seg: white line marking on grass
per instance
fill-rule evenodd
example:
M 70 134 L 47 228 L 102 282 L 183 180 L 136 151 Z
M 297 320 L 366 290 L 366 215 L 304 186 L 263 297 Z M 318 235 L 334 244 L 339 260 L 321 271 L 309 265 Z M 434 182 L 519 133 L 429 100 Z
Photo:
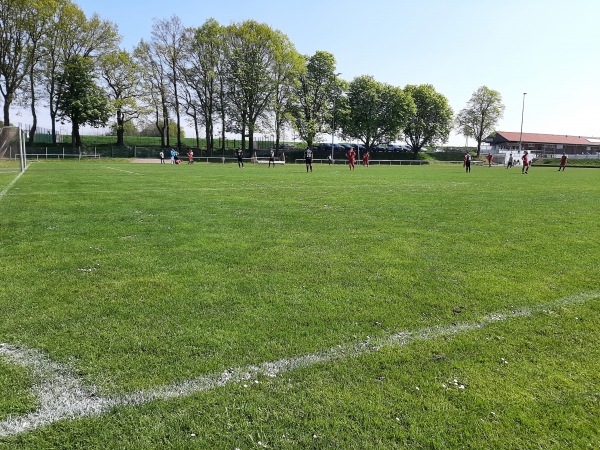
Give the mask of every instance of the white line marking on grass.
M 104 168 L 117 171 L 122 172 L 129 174 L 134 175 L 144 176 L 144 174 L 134 172 L 122 169 L 112 167 L 108 166 L 104 166 Z
M 19 179 L 25 172 L 29 167 L 29 163 L 25 168 L 25 170 L 21 172 L 7 185 L 5 189 L 0 192 L 0 200 L 5 196 L 12 187 Z
M 382 348 L 403 346 L 416 341 L 429 340 L 482 328 L 492 323 L 506 320 L 515 317 L 526 316 L 535 311 L 542 311 L 548 308 L 594 300 L 600 297 L 600 291 L 577 294 L 549 304 L 535 306 L 530 309 L 521 309 L 510 312 L 500 312 L 487 315 L 477 322 L 465 323 L 448 326 L 430 327 L 414 331 L 408 331 L 365 341 L 338 346 L 316 353 L 293 358 L 229 369 L 221 373 L 215 373 L 174 384 L 136 392 L 120 397 L 102 397 L 97 394 L 97 387 L 85 385 L 82 380 L 71 374 L 66 367 L 49 359 L 39 351 L 0 343 L 0 357 L 6 358 L 19 365 L 31 368 L 34 381 L 33 392 L 38 398 L 39 405 L 36 411 L 23 416 L 11 417 L 0 423 L 0 437 L 14 435 L 53 423 L 59 420 L 95 416 L 105 413 L 115 406 L 135 406 L 144 404 L 154 400 L 166 400 L 186 396 L 263 376 L 275 377 L 280 374 L 322 363 L 329 363 L 352 357 L 375 352 Z

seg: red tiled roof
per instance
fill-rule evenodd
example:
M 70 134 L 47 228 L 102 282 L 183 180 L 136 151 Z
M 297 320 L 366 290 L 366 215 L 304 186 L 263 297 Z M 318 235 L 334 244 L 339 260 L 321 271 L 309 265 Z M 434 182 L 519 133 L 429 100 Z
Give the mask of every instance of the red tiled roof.
M 520 132 L 511 132 L 497 131 L 493 141 L 496 142 L 505 142 L 503 141 L 514 142 L 543 143 L 578 145 L 587 145 L 594 144 L 587 139 L 592 139 L 596 140 L 599 138 L 591 138 L 580 136 L 556 135 L 548 134 L 526 133 L 522 133 L 522 138 Z

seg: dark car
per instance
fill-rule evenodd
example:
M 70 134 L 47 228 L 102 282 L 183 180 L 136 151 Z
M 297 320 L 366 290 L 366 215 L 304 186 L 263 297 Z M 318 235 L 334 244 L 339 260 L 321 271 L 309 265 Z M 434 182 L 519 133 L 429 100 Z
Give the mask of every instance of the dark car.
M 331 151 L 332 145 L 331 143 L 321 143 L 317 145 L 316 148 L 320 150 L 326 150 Z

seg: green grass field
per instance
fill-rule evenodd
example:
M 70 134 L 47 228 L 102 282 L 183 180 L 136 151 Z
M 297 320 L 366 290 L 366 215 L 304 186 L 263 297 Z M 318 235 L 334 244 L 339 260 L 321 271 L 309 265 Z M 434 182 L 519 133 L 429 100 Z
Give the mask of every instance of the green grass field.
M 23 176 L 7 190 L 19 166 L 0 162 L 0 313 L 0 449 L 249 449 L 253 448 L 434 449 L 583 449 L 600 448 L 600 225 L 600 170 L 533 168 L 528 175 L 498 167 L 474 167 L 470 175 L 457 165 L 356 167 L 316 165 L 312 174 L 302 165 L 279 166 L 222 164 L 160 165 L 105 159 L 98 161 L 33 162 Z M 100 411 L 55 419 L 42 405 L 41 386 L 54 376 L 81 385 L 86 400 L 118 399 Z M 45 425 L 16 427 L 13 420 L 36 415 L 50 418 Z

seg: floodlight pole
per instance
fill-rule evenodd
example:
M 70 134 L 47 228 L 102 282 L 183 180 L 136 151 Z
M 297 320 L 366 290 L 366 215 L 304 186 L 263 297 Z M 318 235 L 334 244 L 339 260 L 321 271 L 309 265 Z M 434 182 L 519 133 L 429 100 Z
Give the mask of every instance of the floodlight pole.
M 337 104 L 338 96 L 336 91 L 335 101 L 334 99 L 334 101 L 332 131 L 331 152 L 331 159 L 333 162 L 334 158 L 334 144 L 335 122 L 335 118 L 337 110 Z M 334 82 L 337 78 L 337 77 L 341 75 L 341 73 L 336 73 L 334 76 Z
M 522 136 L 523 128 L 524 108 L 524 104 L 526 92 L 523 93 L 522 110 L 521 128 L 520 130 L 519 149 L 519 153 L 521 153 L 522 149 Z

